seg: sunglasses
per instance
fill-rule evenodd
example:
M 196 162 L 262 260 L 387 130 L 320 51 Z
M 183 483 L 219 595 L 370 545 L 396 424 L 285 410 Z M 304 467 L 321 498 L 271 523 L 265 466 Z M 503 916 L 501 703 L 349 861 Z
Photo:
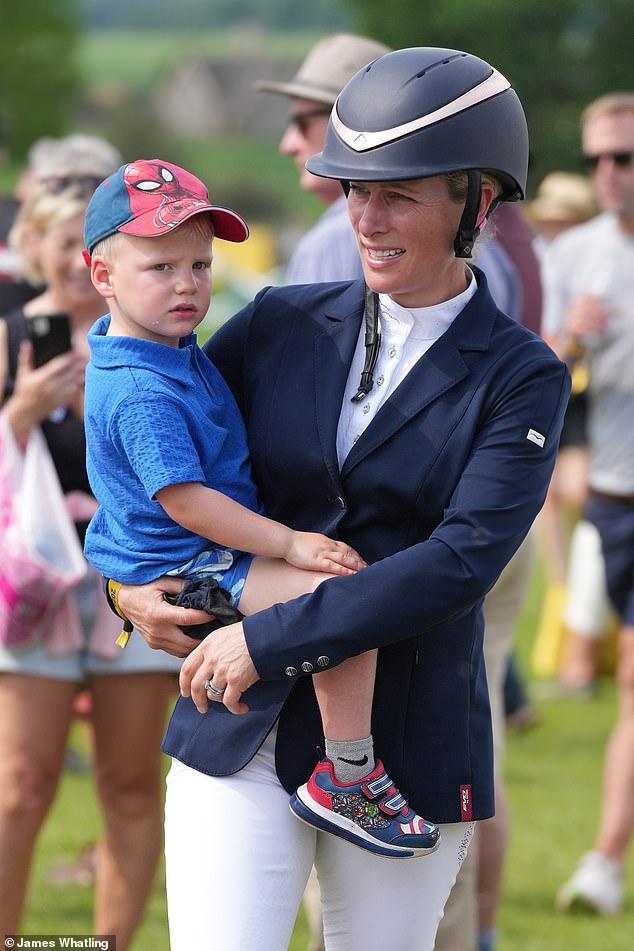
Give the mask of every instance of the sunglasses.
M 75 187 L 83 194 L 91 195 L 104 178 L 87 174 L 85 175 L 48 176 L 39 180 L 39 183 L 50 193 L 55 195 L 60 194 L 68 188 Z
M 296 114 L 289 117 L 288 126 L 296 128 L 302 136 L 306 136 L 312 119 L 321 116 L 329 116 L 331 112 L 331 107 L 323 107 Z
M 630 151 L 625 151 L 621 152 L 608 152 L 591 155 L 587 154 L 582 155 L 582 162 L 586 169 L 593 171 L 597 169 L 599 163 L 602 159 L 611 160 L 618 168 L 626 168 L 630 166 L 634 158 L 634 152 Z

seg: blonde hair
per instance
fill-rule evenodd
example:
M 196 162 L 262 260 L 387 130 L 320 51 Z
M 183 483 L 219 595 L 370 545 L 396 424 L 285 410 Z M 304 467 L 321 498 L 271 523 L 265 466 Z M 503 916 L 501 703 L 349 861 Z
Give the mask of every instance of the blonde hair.
M 457 204 L 465 202 L 468 194 L 468 176 L 466 171 L 453 171 L 444 174 L 450 199 Z M 489 223 L 486 232 L 483 227 L 477 239 L 473 252 L 474 260 L 494 238 L 496 233 L 494 225 Z M 481 181 L 489 184 L 493 190 L 493 199 L 497 198 L 502 193 L 502 186 L 496 178 L 487 172 L 481 172 Z M 493 215 L 489 222 L 495 220 Z
M 22 206 L 8 236 L 9 245 L 19 254 L 23 274 L 32 284 L 43 285 L 45 280 L 37 255 L 32 252 L 33 238 L 43 238 L 51 227 L 85 212 L 88 200 L 79 188 L 72 186 L 55 195 L 43 187 L 38 187 Z
M 207 212 L 201 212 L 179 225 L 173 231 L 165 233 L 169 234 L 176 230 L 182 233 L 185 229 L 194 236 L 212 240 L 214 236 L 214 229 L 212 215 Z M 105 259 L 112 259 L 122 236 L 124 232 L 116 231 L 97 242 L 92 251 L 92 256 L 97 254 Z
M 466 171 L 452 171 L 444 174 L 448 187 L 450 198 L 457 203 L 465 201 L 467 196 L 468 188 L 468 176 Z M 494 194 L 494 198 L 498 197 L 502 191 L 502 187 L 499 181 L 492 175 L 482 171 L 481 176 L 482 181 L 487 183 L 492 187 Z
M 587 122 L 604 115 L 616 115 L 628 113 L 634 114 L 634 92 L 616 92 L 603 95 L 592 102 L 583 110 L 581 117 L 581 126 L 585 125 Z
M 116 231 L 100 240 L 94 247 L 91 253 L 91 257 L 97 254 L 107 260 L 111 260 L 115 253 L 115 248 L 120 241 L 122 236 L 122 232 Z

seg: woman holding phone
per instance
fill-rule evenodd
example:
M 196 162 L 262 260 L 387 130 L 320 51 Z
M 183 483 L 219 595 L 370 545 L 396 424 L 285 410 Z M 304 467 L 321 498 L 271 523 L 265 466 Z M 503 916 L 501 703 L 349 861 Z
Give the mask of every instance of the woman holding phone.
M 118 949 L 127 948 L 145 907 L 162 844 L 162 785 L 159 744 L 179 661 L 148 648 L 140 637 L 123 653 L 113 644 L 121 626 L 107 608 L 96 573 L 90 572 L 71 594 L 71 607 L 85 643 L 79 651 L 69 637 L 60 613 L 53 617 L 43 642 L 16 649 L 0 645 L 0 934 L 19 931 L 34 844 L 56 793 L 78 688 L 90 686 L 95 743 L 95 775 L 105 831 L 97 852 L 95 933 L 116 933 Z M 58 190 L 41 185 L 22 207 L 11 236 L 29 278 L 44 287 L 37 297 L 0 319 L 0 390 L 4 395 L 2 415 L 18 445 L 24 446 L 35 426 L 43 431 L 81 541 L 96 506 L 86 476 L 83 418 L 83 380 L 88 351 L 85 335 L 104 310 L 82 256 L 84 212 L 92 190 L 83 178 Z

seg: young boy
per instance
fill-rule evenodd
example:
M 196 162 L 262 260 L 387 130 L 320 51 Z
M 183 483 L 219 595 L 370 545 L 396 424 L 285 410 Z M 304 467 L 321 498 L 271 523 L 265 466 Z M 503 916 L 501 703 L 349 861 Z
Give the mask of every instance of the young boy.
M 362 569 L 366 562 L 348 545 L 319 534 L 298 532 L 263 516 L 251 477 L 245 429 L 240 412 L 222 376 L 198 347 L 193 332 L 208 311 L 211 295 L 212 238 L 243 242 L 248 236 L 248 226 L 236 212 L 212 204 L 204 184 L 184 170 L 161 160 L 140 160 L 122 167 L 98 187 L 86 212 L 85 241 L 94 286 L 111 305 L 111 313 L 97 322 L 90 332 L 91 360 L 87 370 L 85 410 L 88 473 L 99 507 L 86 536 L 85 554 L 104 576 L 137 585 L 169 573 L 190 578 L 213 577 L 231 596 L 231 603 L 246 615 L 308 592 L 329 577 Z M 292 810 L 305 821 L 380 854 L 407 857 L 430 854 L 439 844 L 439 830 L 416 814 L 392 784 L 374 754 L 370 726 L 376 650 L 347 660 L 313 679 L 326 737 L 326 754 L 308 783 L 292 797 Z M 222 692 L 209 682 L 206 689 L 218 698 Z

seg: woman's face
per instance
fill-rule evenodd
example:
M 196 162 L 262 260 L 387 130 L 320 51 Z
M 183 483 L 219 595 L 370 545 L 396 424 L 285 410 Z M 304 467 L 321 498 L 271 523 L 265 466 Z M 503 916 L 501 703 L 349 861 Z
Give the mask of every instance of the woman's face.
M 92 306 L 99 308 L 102 302 L 91 282 L 90 271 L 82 258 L 84 214 L 80 212 L 71 218 L 50 225 L 39 241 L 37 247 L 38 262 L 48 291 L 54 298 L 59 309 L 68 311 L 72 314 L 77 311 L 81 312 Z
M 348 199 L 349 214 L 358 242 L 365 278 L 369 286 L 377 292 L 387 294 L 404 307 L 429 306 L 454 297 L 466 288 L 465 263 L 454 255 L 453 244 L 461 216 L 463 205 L 450 198 L 446 180 L 440 176 L 400 182 L 352 182 Z

